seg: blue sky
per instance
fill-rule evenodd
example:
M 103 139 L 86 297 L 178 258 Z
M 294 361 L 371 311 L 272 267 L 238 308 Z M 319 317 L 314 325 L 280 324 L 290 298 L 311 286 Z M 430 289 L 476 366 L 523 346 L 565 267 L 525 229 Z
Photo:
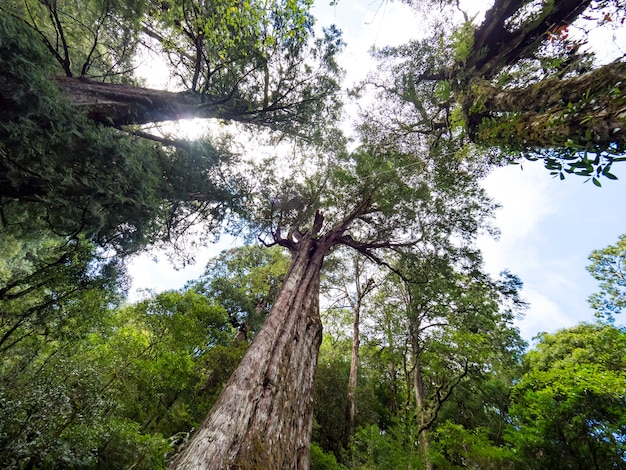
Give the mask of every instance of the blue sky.
M 527 162 L 523 167 L 511 166 L 495 170 L 483 183 L 487 191 L 502 207 L 498 210 L 495 223 L 502 233 L 497 241 L 484 237 L 479 242 L 484 255 L 486 269 L 495 275 L 506 268 L 523 279 L 525 286 L 523 295 L 531 306 L 518 324 L 525 339 L 530 340 L 538 333 L 571 326 L 581 321 L 594 321 L 594 316 L 587 304 L 586 298 L 597 289 L 597 282 L 586 272 L 587 258 L 592 251 L 617 242 L 619 235 L 626 232 L 626 166 L 616 168 L 617 181 L 603 180 L 603 187 L 599 188 L 579 177 L 570 177 L 563 181 L 553 178 L 540 162 Z M 347 48 L 343 65 L 348 71 L 346 82 L 357 80 L 375 65 L 367 56 L 372 46 L 398 45 L 423 34 L 428 26 L 411 9 L 398 2 L 346 0 L 339 0 L 336 6 L 330 6 L 326 0 L 316 2 L 316 15 L 320 24 L 336 23 L 344 32 Z M 599 53 L 606 54 L 622 45 L 622 53 L 626 53 L 626 41 L 613 40 L 612 33 L 603 34 L 598 30 L 589 42 L 600 44 Z M 477 15 L 493 2 L 481 0 L 465 0 L 460 3 L 470 16 Z
M 594 317 L 586 302 L 587 297 L 597 289 L 596 281 L 585 270 L 590 252 L 616 242 L 619 236 L 626 232 L 626 163 L 613 171 L 620 179 L 616 181 L 604 180 L 601 189 L 579 177 L 571 177 L 563 181 L 552 178 L 539 162 L 528 162 L 522 166 L 511 166 L 495 170 L 483 183 L 487 191 L 502 207 L 498 210 L 495 223 L 502 231 L 498 241 L 484 237 L 479 242 L 484 254 L 486 269 L 495 275 L 507 268 L 524 281 L 523 297 L 531 304 L 524 318 L 517 321 L 523 336 L 529 341 L 540 331 L 550 332 L 584 321 L 593 321 Z M 321 26 L 335 22 L 342 30 L 348 46 L 342 58 L 342 65 L 347 71 L 346 81 L 348 85 L 364 77 L 374 66 L 367 53 L 371 47 L 400 44 L 422 33 L 423 24 L 414 13 L 402 4 L 377 1 L 371 3 L 361 0 L 340 0 L 337 6 L 328 6 L 328 0 L 323 0 L 316 5 L 315 13 Z M 162 255 L 159 263 L 152 262 L 153 254 L 140 256 L 131 263 L 130 274 L 134 279 L 131 300 L 141 298 L 138 289 L 147 288 L 157 291 L 180 288 L 189 279 L 197 278 L 203 271 L 207 261 L 222 250 L 236 245 L 236 240 L 225 236 L 221 242 L 200 251 L 195 265 L 179 271 L 174 270 Z M 465 5 L 475 9 L 490 2 L 466 0 Z M 617 318 L 617 323 L 626 323 L 626 319 Z M 603 46 L 612 43 L 604 38 Z

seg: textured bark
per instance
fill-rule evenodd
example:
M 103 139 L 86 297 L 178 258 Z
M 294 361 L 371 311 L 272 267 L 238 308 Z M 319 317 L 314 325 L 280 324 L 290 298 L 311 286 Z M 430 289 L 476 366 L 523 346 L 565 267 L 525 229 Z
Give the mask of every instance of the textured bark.
M 485 81 L 477 85 L 475 96 L 482 106 L 491 112 L 544 111 L 558 106 L 562 107 L 570 103 L 575 105 L 586 100 L 594 100 L 593 106 L 603 107 L 611 103 L 624 102 L 624 95 L 621 90 L 626 84 L 626 62 L 614 62 L 579 76 L 564 80 L 557 78 L 544 79 L 534 84 L 524 88 L 510 89 L 505 90 L 491 86 Z
M 559 148 L 585 149 L 595 152 L 607 150 L 612 153 L 618 153 L 626 149 L 626 97 L 622 91 L 626 80 L 626 64 L 622 62 L 605 65 L 585 74 L 569 79 L 550 78 L 521 89 L 504 89 L 491 86 L 494 77 L 506 67 L 514 65 L 526 58 L 533 58 L 550 33 L 561 27 L 566 27 L 582 15 L 594 3 L 590 0 L 573 0 L 543 1 L 533 17 L 520 25 L 515 25 L 516 14 L 529 2 L 523 0 L 495 0 L 493 6 L 486 12 L 484 22 L 474 31 L 472 47 L 466 58 L 445 70 L 427 70 L 419 76 L 421 80 L 440 80 L 454 78 L 451 82 L 454 92 L 463 99 L 461 104 L 467 117 L 467 127 L 472 140 L 482 145 L 506 147 L 516 150 Z M 573 50 L 571 59 L 574 63 L 578 57 Z
M 238 106 L 229 101 L 212 101 L 194 92 L 174 92 L 138 87 L 122 84 L 115 84 L 96 82 L 85 78 L 57 77 L 56 82 L 69 98 L 73 104 L 85 110 L 90 119 L 102 124 L 116 126 L 168 121 L 192 118 L 212 118 L 263 123 L 266 119 L 265 113 L 270 113 L 279 109 L 249 109 L 247 103 Z
M 292 249 L 293 257 L 291 265 L 282 287 L 263 326 L 211 411 L 186 448 L 172 464 L 170 469 L 308 469 L 310 437 L 312 428 L 313 382 L 323 327 L 319 315 L 319 276 L 324 256 L 329 247 L 307 236 Z
M 591 0 L 562 0 L 551 2 L 544 2 L 544 10 L 541 17 L 529 24 L 514 30 L 507 29 L 507 21 L 528 1 L 522 0 L 496 0 L 491 9 L 486 12 L 485 19 L 479 28 L 475 31 L 472 51 L 464 65 L 464 70 L 471 70 L 474 77 L 492 78 L 505 66 L 515 63 L 522 58 L 532 56 L 546 36 L 547 32 L 558 26 L 571 24 L 591 4 Z
M 414 351 L 413 353 L 415 360 L 415 366 L 413 374 L 413 385 L 416 403 L 417 415 L 419 427 L 419 447 L 421 456 L 425 462 L 427 470 L 434 470 L 434 465 L 428 457 L 428 455 L 430 448 L 430 441 L 427 428 L 429 425 L 425 410 L 426 402 L 419 352 Z
M 622 105 L 600 110 L 596 110 L 586 113 L 582 112 L 570 117 L 565 107 L 550 110 L 544 113 L 537 113 L 531 112 L 508 116 L 507 120 L 483 123 L 479 128 L 474 139 L 477 143 L 490 146 L 508 146 L 516 149 L 561 148 L 570 146 L 574 149 L 587 149 L 592 151 L 608 149 L 614 153 L 619 153 L 626 149 L 626 103 Z
M 615 62 L 580 76 L 566 80 L 546 79 L 522 89 L 504 90 L 495 88 L 484 81 L 475 83 L 472 88 L 472 98 L 465 108 L 478 110 L 469 115 L 469 125 L 477 142 L 489 145 L 509 145 L 515 147 L 534 147 L 545 148 L 566 146 L 568 141 L 582 147 L 591 146 L 616 149 L 626 148 L 626 96 L 622 90 L 626 81 L 626 62 Z

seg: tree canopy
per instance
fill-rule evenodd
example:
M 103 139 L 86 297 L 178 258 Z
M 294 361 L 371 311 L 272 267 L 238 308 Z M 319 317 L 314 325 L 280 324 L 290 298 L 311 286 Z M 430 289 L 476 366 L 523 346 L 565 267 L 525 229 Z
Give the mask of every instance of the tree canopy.
M 610 170 L 613 163 L 623 161 L 624 138 L 623 57 L 612 57 L 613 62 L 603 63 L 586 44 L 588 31 L 596 27 L 620 27 L 624 17 L 623 4 L 619 1 L 593 2 L 589 1 L 529 2 L 522 0 L 497 0 L 486 12 L 481 24 L 455 8 L 454 2 L 428 2 L 436 13 L 432 33 L 422 40 L 416 40 L 397 47 L 382 48 L 377 54 L 381 60 L 382 73 L 370 79 L 395 106 L 391 111 L 378 111 L 370 117 L 400 133 L 435 134 L 454 131 L 465 135 L 468 140 L 486 149 L 490 148 L 506 161 L 523 157 L 533 160 L 543 160 L 548 170 L 562 178 L 568 173 L 591 177 L 598 185 L 600 176 L 615 179 Z M 455 21 L 455 16 L 464 16 L 464 21 Z M 422 4 L 407 1 L 418 9 Z
M 624 462 L 623 332 L 610 325 L 583 325 L 540 338 L 537 347 L 522 358 L 524 343 L 512 321 L 523 308 L 520 279 L 506 271 L 499 280 L 485 274 L 475 240 L 480 233 L 497 234 L 491 223 L 495 206 L 480 181 L 495 166 L 521 159 L 542 160 L 553 174 L 615 179 L 611 165 L 625 159 L 624 57 L 603 63 L 584 45 L 587 29 L 624 23 L 624 2 L 496 0 L 479 25 L 450 1 L 409 2 L 417 8 L 427 4 L 437 15 L 425 38 L 374 51 L 380 68 L 347 96 L 341 95 L 341 34 L 337 28 L 316 29 L 309 0 L 225 1 L 7 0 L 0 7 L 0 250 L 0 458 L 11 468 L 222 468 L 397 467 L 559 468 L 590 461 L 589 468 L 618 467 Z M 129 256 L 155 246 L 168 246 L 186 259 L 225 228 L 243 236 L 249 246 L 228 251 L 209 263 L 203 276 L 182 289 L 153 295 L 134 305 L 125 304 L 124 263 Z M 622 240 L 593 254 L 590 270 L 602 283 L 602 292 L 590 298 L 599 315 L 609 319 L 623 306 Z M 343 99 L 355 100 L 373 84 L 375 100 L 364 102 L 352 142 L 339 130 Z M 206 119 L 206 135 L 192 142 L 161 124 L 193 117 Z M 350 308 L 330 308 L 320 316 L 320 286 L 341 283 Z M 154 60 L 169 75 L 169 89 L 152 89 L 141 77 L 145 63 Z M 373 274 L 366 280 L 359 279 L 366 264 Z
M 619 468 L 624 465 L 625 452 L 624 439 L 626 428 L 623 411 L 626 390 L 623 364 L 625 343 L 624 332 L 611 326 L 583 324 L 570 329 L 562 330 L 552 335 L 542 334 L 536 349 L 528 353 L 525 359 L 526 373 L 520 382 L 514 387 L 512 396 L 514 423 L 519 431 L 510 433 L 509 438 L 533 463 L 526 468 L 571 468 L 581 465 L 589 469 Z
M 602 249 L 596 250 L 590 254 L 589 259 L 591 263 L 587 268 L 589 272 L 596 280 L 600 282 L 600 291 L 592 295 L 589 299 L 589 304 L 596 312 L 597 318 L 603 318 L 609 321 L 614 321 L 614 314 L 619 314 L 626 303 L 626 235 L 621 235 L 616 244 L 608 246 Z

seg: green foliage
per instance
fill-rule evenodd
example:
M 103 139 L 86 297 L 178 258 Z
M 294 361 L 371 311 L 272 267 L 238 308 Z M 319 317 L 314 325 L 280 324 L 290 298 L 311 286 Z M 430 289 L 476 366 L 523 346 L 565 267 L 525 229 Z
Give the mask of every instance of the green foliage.
M 346 440 L 347 424 L 347 402 L 348 380 L 350 368 L 350 342 L 344 342 L 340 344 L 330 344 L 329 337 L 325 335 L 318 360 L 318 365 L 316 370 L 314 396 L 314 424 L 312 440 L 320 446 L 324 451 L 339 455 Z M 362 385 L 359 389 L 363 389 Z
M 459 424 L 455 424 L 448 421 L 439 426 L 433 436 L 433 440 L 431 460 L 436 467 L 445 470 L 453 470 L 467 468 L 500 470 L 515 468 L 516 455 L 512 449 L 494 445 L 490 438 L 488 430 L 479 427 L 469 430 Z
M 258 246 L 246 246 L 225 251 L 219 256 L 208 263 L 204 273 L 199 279 L 189 283 L 188 287 L 196 291 L 213 298 L 227 310 L 232 325 L 240 330 L 245 338 L 253 337 L 260 327 L 269 311 L 286 275 L 290 262 L 289 258 L 280 247 L 263 248 Z
M 333 453 L 326 453 L 314 442 L 312 442 L 310 450 L 310 470 L 337 470 L 346 469 L 338 463 Z
M 121 381 L 117 386 L 120 399 L 130 399 L 123 407 L 126 416 L 143 425 L 146 430 L 168 436 L 198 425 L 210 404 L 206 398 L 215 394 L 215 387 L 220 388 L 226 378 L 210 367 L 216 346 L 225 346 L 231 343 L 233 335 L 223 308 L 213 305 L 209 299 L 191 291 L 181 292 L 166 292 L 119 312 L 121 326 L 101 346 L 103 355 L 112 354 L 116 357 L 134 358 L 125 363 L 122 370 L 110 371 Z M 158 400 L 144 400 L 144 397 L 158 397 Z
M 35 34 L 13 16 L 0 11 L 0 94 L 0 186 L 2 194 L 2 234 L 8 231 L 18 231 L 17 238 L 28 237 L 29 233 L 46 228 L 53 234 L 70 237 L 81 235 L 96 244 L 123 254 L 138 251 L 147 245 L 164 241 L 175 241 L 188 226 L 190 215 L 196 214 L 210 221 L 220 221 L 223 203 L 231 198 L 228 192 L 213 184 L 208 176 L 225 155 L 224 151 L 207 144 L 200 143 L 173 151 L 154 146 L 116 130 L 95 126 L 65 100 L 47 75 L 53 68 Z
M 0 262 L 0 358 L 15 347 L 32 349 L 35 355 L 40 342 L 64 340 L 83 334 L 91 328 L 100 311 L 105 310 L 107 305 L 118 302 L 125 288 L 125 276 L 118 260 L 96 260 L 93 245 L 80 238 L 68 241 L 61 237 L 46 236 L 46 231 L 28 233 L 29 237 L 21 239 L 9 232 L 0 237 L 0 247 L 5 255 Z
M 36 33 L 33 37 L 35 41 L 46 48 L 48 57 L 56 61 L 57 70 L 69 76 L 82 76 L 89 75 L 102 78 L 107 77 L 112 81 L 127 81 L 124 74 L 134 66 L 132 59 L 137 47 L 140 21 L 144 11 L 146 2 L 136 1 L 72 0 L 61 2 L 41 2 L 30 0 L 7 0 L 2 7 L 5 12 L 14 14 L 26 23 Z
M 620 313 L 622 309 L 626 306 L 626 235 L 621 235 L 615 245 L 611 245 L 600 250 L 595 250 L 589 257 L 590 265 L 586 268 L 596 280 L 600 282 L 600 292 L 594 294 L 589 297 L 588 301 L 590 305 L 596 312 L 596 317 L 604 319 L 608 321 L 613 321 L 613 316 Z
M 467 20 L 460 28 L 454 29 L 450 36 L 451 45 L 454 51 L 454 58 L 457 62 L 462 63 L 466 61 L 472 52 L 474 40 L 474 32 L 475 26 Z
M 626 376 L 625 372 L 626 337 L 623 331 L 607 325 L 582 324 L 576 327 L 560 331 L 552 335 L 542 334 L 536 347 L 524 357 L 527 371 L 513 390 L 511 412 L 514 427 L 507 438 L 526 462 L 526 468 L 575 468 L 584 462 L 584 468 L 622 468 L 626 454 L 625 438 L 626 434 Z
M 100 298 L 101 303 L 85 301 L 86 293 L 73 304 L 77 310 L 66 329 L 50 326 L 51 333 L 37 332 L 16 343 L 3 354 L 0 370 L 0 457 L 7 468 L 164 468 L 164 459 L 204 417 L 246 349 L 240 345 L 230 346 L 234 334 L 225 311 L 196 292 L 166 292 L 133 306 L 112 310 L 104 290 L 90 294 Z M 67 306 L 58 305 L 59 309 L 69 310 Z
M 403 468 L 416 470 L 425 468 L 424 464 L 419 455 L 415 438 L 407 429 L 401 426 L 393 427 L 383 431 L 376 424 L 360 429 L 355 435 L 351 444 L 352 464 L 351 468 L 367 470 L 371 469 L 392 470 Z

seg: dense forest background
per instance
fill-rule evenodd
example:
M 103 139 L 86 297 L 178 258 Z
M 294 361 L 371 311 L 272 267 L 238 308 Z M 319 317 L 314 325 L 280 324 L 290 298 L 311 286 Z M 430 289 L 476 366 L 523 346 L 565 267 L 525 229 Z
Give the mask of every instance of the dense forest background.
M 626 10 L 621 0 L 542 2 L 498 0 L 477 23 L 448 1 L 417 2 L 432 30 L 425 38 L 372 51 L 378 65 L 363 83 L 345 92 L 338 55 L 344 46 L 337 27 L 316 27 L 308 1 L 229 2 L 152 1 L 8 1 L 0 6 L 0 460 L 8 469 L 104 468 L 427 468 L 626 468 L 626 332 L 614 323 L 626 301 L 626 235 L 590 254 L 588 270 L 600 284 L 588 301 L 596 319 L 551 334 L 541 333 L 530 348 L 513 322 L 526 310 L 521 281 L 514 273 L 487 274 L 476 240 L 480 234 L 498 234 L 492 223 L 495 206 L 480 184 L 494 167 L 539 161 L 557 179 L 583 177 L 596 186 L 616 178 L 612 167 L 624 161 L 626 110 L 623 89 L 626 67 L 622 56 L 603 64 L 585 47 L 586 33 L 595 28 L 623 28 Z M 211 260 L 202 275 L 181 289 L 151 294 L 138 303 L 128 303 L 127 263 L 135 255 L 157 246 L 182 265 L 192 260 L 197 249 L 227 232 L 246 241 Z M 171 90 L 152 90 L 135 74 L 136 60 L 149 52 L 161 56 L 171 77 Z M 207 120 L 206 134 L 196 140 L 183 139 L 164 123 L 193 117 Z M 340 128 L 348 121 L 343 104 L 361 103 L 348 138 Z

